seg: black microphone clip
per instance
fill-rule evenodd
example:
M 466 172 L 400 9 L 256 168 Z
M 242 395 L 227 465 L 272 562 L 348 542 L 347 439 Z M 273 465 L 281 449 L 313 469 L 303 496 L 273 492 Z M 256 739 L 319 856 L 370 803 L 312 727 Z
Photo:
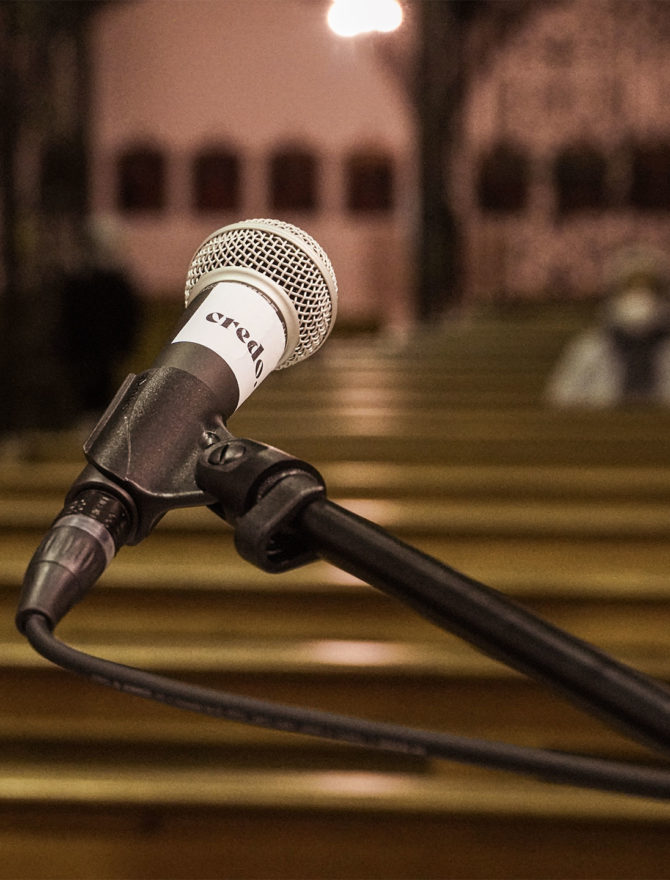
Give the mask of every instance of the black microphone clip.
M 239 555 L 266 572 L 279 573 L 313 562 L 319 557 L 305 532 L 298 527 L 297 520 L 301 511 L 316 499 L 325 497 L 325 484 L 320 472 L 310 464 L 273 447 L 250 439 L 229 438 L 201 452 L 196 468 L 196 482 L 207 494 L 218 499 L 208 507 L 233 527 L 235 545 Z

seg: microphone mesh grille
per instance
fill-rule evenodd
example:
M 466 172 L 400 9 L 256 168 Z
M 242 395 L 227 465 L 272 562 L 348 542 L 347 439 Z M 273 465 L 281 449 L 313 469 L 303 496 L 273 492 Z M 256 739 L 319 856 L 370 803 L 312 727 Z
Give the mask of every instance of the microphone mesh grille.
M 311 236 L 292 224 L 270 219 L 243 221 L 220 229 L 205 240 L 194 256 L 187 275 L 185 295 L 187 302 L 193 288 L 210 272 L 229 267 L 252 269 L 280 285 L 291 300 L 297 313 L 299 325 L 299 340 L 292 355 L 284 361 L 280 368 L 292 365 L 310 356 L 323 344 L 333 326 L 337 307 L 337 283 L 331 263 L 325 252 Z

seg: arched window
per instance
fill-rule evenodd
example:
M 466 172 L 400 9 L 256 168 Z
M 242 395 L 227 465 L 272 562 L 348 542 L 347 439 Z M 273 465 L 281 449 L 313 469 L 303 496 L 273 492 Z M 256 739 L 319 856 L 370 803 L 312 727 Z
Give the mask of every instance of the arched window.
M 603 155 L 595 148 L 588 145 L 576 145 L 563 148 L 554 159 L 553 176 L 557 202 L 557 211 L 561 216 L 577 212 L 604 209 L 608 207 L 609 199 L 607 188 L 607 162 Z
M 312 152 L 302 148 L 284 148 L 274 153 L 270 158 L 270 203 L 273 210 L 280 211 L 314 211 L 318 206 L 318 160 Z
M 218 211 L 239 210 L 241 201 L 241 173 L 239 156 L 231 150 L 211 148 L 198 153 L 194 158 L 192 168 L 192 186 L 193 206 L 196 211 Z
M 391 211 L 394 206 L 394 166 L 392 157 L 383 153 L 362 151 L 350 154 L 345 161 L 346 206 L 349 211 L 357 213 L 378 213 Z
M 121 153 L 117 161 L 117 197 L 118 207 L 123 211 L 131 212 L 160 211 L 166 207 L 166 162 L 164 154 L 158 148 L 148 147 L 135 147 Z
M 523 211 L 527 204 L 530 179 L 530 161 L 526 153 L 518 146 L 508 143 L 499 143 L 480 159 L 477 181 L 477 195 L 479 205 L 483 210 L 498 213 L 517 213 Z
M 633 207 L 648 210 L 670 210 L 670 144 L 658 143 L 639 145 L 633 149 L 632 156 L 630 202 Z

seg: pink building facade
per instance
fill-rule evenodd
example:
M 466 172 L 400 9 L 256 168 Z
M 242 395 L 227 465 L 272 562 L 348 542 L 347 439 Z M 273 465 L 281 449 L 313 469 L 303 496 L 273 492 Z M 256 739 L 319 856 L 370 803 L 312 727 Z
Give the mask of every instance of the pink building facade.
M 554 3 L 536 3 L 521 26 L 473 73 L 461 154 L 453 176 L 457 203 L 467 235 L 467 297 L 488 300 L 505 293 L 526 297 L 590 294 L 602 290 L 613 256 L 625 247 L 641 245 L 670 254 L 670 5 L 665 2 L 620 0 L 564 0 Z M 477 174 L 484 156 L 500 143 L 516 145 L 527 161 L 527 193 L 520 209 L 499 212 L 483 210 L 477 197 Z M 559 163 L 570 153 L 589 161 L 574 170 L 574 185 L 582 189 L 571 205 L 562 206 Z
M 317 197 L 310 209 L 282 211 L 281 218 L 303 227 L 324 246 L 334 265 L 340 286 L 342 318 L 400 327 L 412 320 L 411 267 L 417 212 L 413 117 L 401 84 L 368 39 L 342 40 L 327 30 L 326 3 L 314 0 L 139 0 L 106 7 L 95 19 L 95 90 L 93 204 L 95 212 L 115 215 L 122 225 L 128 263 L 148 297 L 179 296 L 191 256 L 202 239 L 217 227 L 251 216 L 275 216 L 270 196 L 270 159 L 277 150 L 298 148 L 317 162 Z M 451 195 L 465 232 L 466 265 L 465 300 L 487 300 L 502 296 L 588 295 L 600 289 L 610 254 L 627 245 L 644 243 L 670 253 L 670 207 L 651 182 L 651 202 L 632 178 L 645 174 L 645 155 L 658 178 L 670 177 L 662 162 L 670 140 L 670 5 L 649 0 L 564 0 L 533 6 L 505 39 L 482 54 L 473 39 L 471 81 L 460 148 L 451 177 Z M 129 212 L 119 208 L 118 156 L 134 145 L 149 145 L 165 157 L 165 199 L 159 211 Z M 193 157 L 207 148 L 223 148 L 240 157 L 239 199 L 234 210 L 211 211 L 193 208 Z M 382 211 L 352 211 L 347 202 L 347 156 L 365 150 L 392 158 L 393 199 Z M 482 194 L 482 168 L 487 156 L 503 145 L 521 156 L 519 191 L 491 205 Z M 577 198 L 561 191 L 559 159 L 570 151 L 578 153 L 577 165 L 567 163 L 567 189 L 574 173 Z
M 284 211 L 280 218 L 304 228 L 325 248 L 335 267 L 341 294 L 341 314 L 349 319 L 404 323 L 408 314 L 408 264 L 414 212 L 410 113 L 390 74 L 379 63 L 369 42 L 337 38 L 326 26 L 325 4 L 292 0 L 141 0 L 109 7 L 96 17 L 94 52 L 97 66 L 95 88 L 93 207 L 98 213 L 119 213 L 130 267 L 148 296 L 179 296 L 190 260 L 199 243 L 217 227 L 249 217 L 275 216 L 269 197 L 269 160 L 274 151 L 288 146 L 308 151 L 318 163 L 316 204 L 309 210 Z M 151 144 L 166 155 L 166 199 L 161 211 L 129 213 L 118 212 L 116 156 L 132 144 Z M 356 216 L 346 209 L 343 163 L 347 155 L 362 148 L 391 155 L 395 168 L 393 209 Z M 240 203 L 234 211 L 195 211 L 191 199 L 193 157 L 201 150 L 220 145 L 240 155 Z

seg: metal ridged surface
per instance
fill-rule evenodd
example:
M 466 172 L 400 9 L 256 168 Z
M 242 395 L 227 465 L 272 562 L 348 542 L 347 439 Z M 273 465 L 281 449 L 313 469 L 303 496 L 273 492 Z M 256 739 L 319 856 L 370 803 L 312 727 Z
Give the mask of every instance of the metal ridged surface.
M 245 221 L 225 227 L 215 232 L 205 240 L 194 256 L 187 275 L 185 294 L 187 301 L 193 288 L 208 274 L 224 268 L 247 268 L 258 272 L 281 286 L 292 302 L 297 313 L 299 325 L 299 339 L 293 354 L 282 364 L 281 368 L 292 365 L 310 356 L 322 345 L 333 326 L 337 304 L 337 284 L 332 266 L 326 254 L 314 239 L 296 226 L 278 220 L 261 219 Z

